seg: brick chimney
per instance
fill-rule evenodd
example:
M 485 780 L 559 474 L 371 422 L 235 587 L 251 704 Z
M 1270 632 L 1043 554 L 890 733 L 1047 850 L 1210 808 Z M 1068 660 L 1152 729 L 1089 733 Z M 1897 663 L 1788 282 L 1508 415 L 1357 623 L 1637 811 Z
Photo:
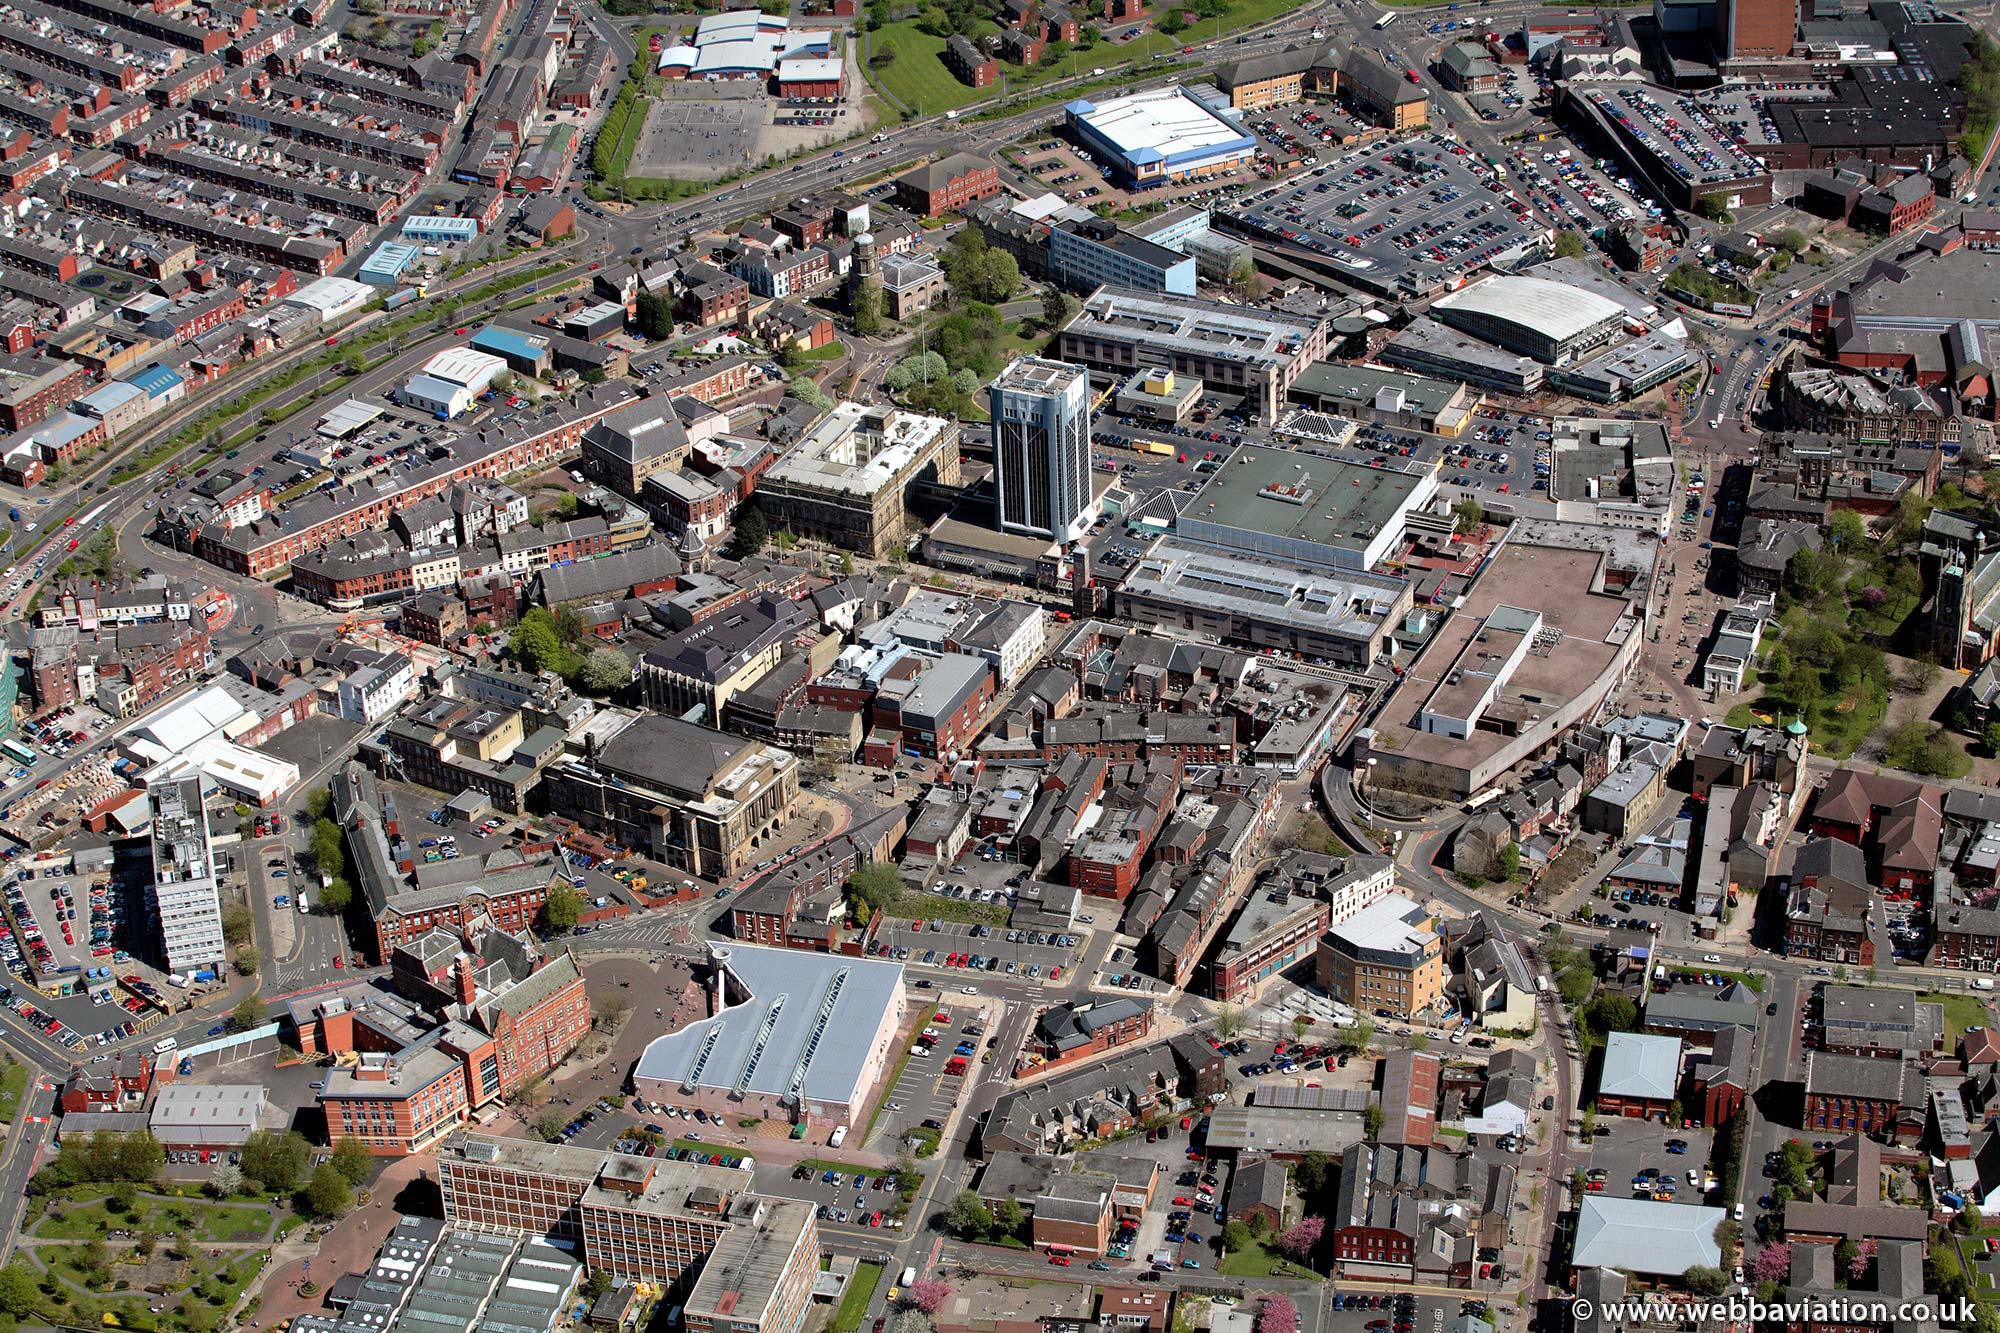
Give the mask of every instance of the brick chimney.
M 477 988 L 476 984 L 474 960 L 469 954 L 461 954 L 455 959 L 454 969 L 458 1002 L 462 1005 L 471 1006 L 475 1001 Z

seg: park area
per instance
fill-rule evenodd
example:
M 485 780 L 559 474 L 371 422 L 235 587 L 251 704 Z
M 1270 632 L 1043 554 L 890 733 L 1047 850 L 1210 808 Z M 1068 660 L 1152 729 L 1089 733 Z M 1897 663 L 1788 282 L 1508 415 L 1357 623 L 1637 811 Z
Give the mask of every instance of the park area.
M 1941 703 L 1939 669 L 1923 650 L 1918 627 L 1924 595 L 1918 555 L 1925 518 L 1935 507 L 1976 513 L 1986 506 L 1982 500 L 1947 481 L 1931 500 L 1907 494 L 1896 512 L 1869 525 L 1857 512 L 1835 511 L 1825 546 L 1794 555 L 1760 648 L 1755 674 L 1726 719 L 1730 726 L 1783 725 L 1796 716 L 1806 723 L 1813 751 L 1836 760 L 1859 755 L 1930 778 L 1963 777 L 1974 765 L 1962 729 Z
M 257 1131 L 230 1160 L 218 1160 L 204 1184 L 164 1179 L 165 1149 L 148 1131 L 65 1136 L 57 1158 L 37 1172 L 29 1184 L 21 1240 L 0 1272 L 0 1319 L 94 1328 L 125 1328 L 172 1333 L 211 1333 L 229 1321 L 247 1319 L 258 1299 L 244 1294 L 269 1262 L 272 1248 L 301 1226 L 333 1221 L 357 1203 L 356 1188 L 374 1174 L 376 1162 L 357 1141 L 344 1138 L 331 1154 L 317 1153 L 300 1134 Z
M 1086 25 L 1075 44 L 1050 42 L 1038 64 L 1026 67 L 1001 61 L 997 80 L 987 88 L 973 88 L 960 81 L 943 61 L 950 14 L 940 9 L 861 33 L 860 59 L 871 85 L 896 109 L 914 116 L 935 115 L 986 100 L 998 101 L 1113 64 L 1135 62 L 1128 75 L 1153 74 L 1152 57 L 1230 39 L 1291 12 L 1296 6 L 1283 0 L 1200 0 L 1179 15 L 1163 15 L 1158 22 L 1175 26 L 1175 31 L 1136 29 L 1137 35 L 1122 41 Z M 977 43 L 1002 31 L 990 18 L 980 17 L 957 27 Z

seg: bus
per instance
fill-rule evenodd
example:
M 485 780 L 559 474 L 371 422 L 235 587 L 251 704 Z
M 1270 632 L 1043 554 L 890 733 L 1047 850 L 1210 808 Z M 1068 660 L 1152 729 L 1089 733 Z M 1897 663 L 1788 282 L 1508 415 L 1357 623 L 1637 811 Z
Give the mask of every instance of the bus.
M 1372 26 L 1377 30 L 1385 29 L 1393 23 L 1397 16 L 1393 10 L 1382 14 Z
M 18 741 L 8 739 L 0 742 L 0 751 L 22 765 L 31 765 L 38 761 L 38 756 L 36 752 Z

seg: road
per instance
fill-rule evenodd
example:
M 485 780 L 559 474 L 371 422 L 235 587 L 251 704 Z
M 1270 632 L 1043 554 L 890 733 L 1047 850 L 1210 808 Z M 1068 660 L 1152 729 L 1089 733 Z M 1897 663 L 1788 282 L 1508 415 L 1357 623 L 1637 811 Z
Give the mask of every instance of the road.
M 35 1172 L 48 1137 L 57 1095 L 54 1083 L 37 1068 L 39 1057 L 26 1052 L 11 1032 L 0 1031 L 0 1042 L 29 1064 L 29 1083 L 16 1121 L 10 1126 L 4 1149 L 0 1154 L 0 1253 L 13 1253 L 29 1180 Z

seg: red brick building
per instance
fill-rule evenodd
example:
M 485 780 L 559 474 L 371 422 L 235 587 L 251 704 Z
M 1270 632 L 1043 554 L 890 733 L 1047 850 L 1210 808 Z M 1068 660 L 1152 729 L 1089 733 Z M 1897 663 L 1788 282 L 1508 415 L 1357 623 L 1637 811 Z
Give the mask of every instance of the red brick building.
M 356 1137 L 376 1155 L 397 1156 L 424 1151 L 469 1120 L 472 1113 L 548 1073 L 584 1038 L 591 1026 L 590 1005 L 573 955 L 544 956 L 525 930 L 518 936 L 490 930 L 472 947 L 448 931 L 435 931 L 395 952 L 390 966 L 395 995 L 370 994 L 366 1005 L 354 1003 L 355 996 L 314 996 L 293 1004 L 292 1022 L 304 1051 L 361 1057 L 331 1073 L 320 1096 L 331 1138 Z M 411 1023 L 432 1012 L 444 1015 L 448 1025 L 434 1040 L 407 1042 Z
M 959 81 L 973 88 L 989 87 L 996 81 L 998 73 L 997 62 L 976 43 L 963 35 L 954 34 L 947 42 L 942 58 L 947 67 Z
M 923 217 L 934 217 L 959 209 L 999 192 L 1000 184 L 997 170 L 991 161 L 970 154 L 956 153 L 938 161 L 924 165 L 895 180 L 896 204 Z
M 1804 1128 L 1814 1131 L 1852 1131 L 1870 1135 L 1885 1131 L 1914 1133 L 1921 1126 L 1923 1077 L 1916 1067 L 1898 1060 L 1810 1051 L 1806 1056 Z
M 1060 1005 L 1043 1012 L 1025 1043 L 1015 1071 L 1016 1077 L 1095 1058 L 1115 1048 L 1147 1039 L 1153 1031 L 1154 1011 L 1150 1001 L 1121 997 Z

